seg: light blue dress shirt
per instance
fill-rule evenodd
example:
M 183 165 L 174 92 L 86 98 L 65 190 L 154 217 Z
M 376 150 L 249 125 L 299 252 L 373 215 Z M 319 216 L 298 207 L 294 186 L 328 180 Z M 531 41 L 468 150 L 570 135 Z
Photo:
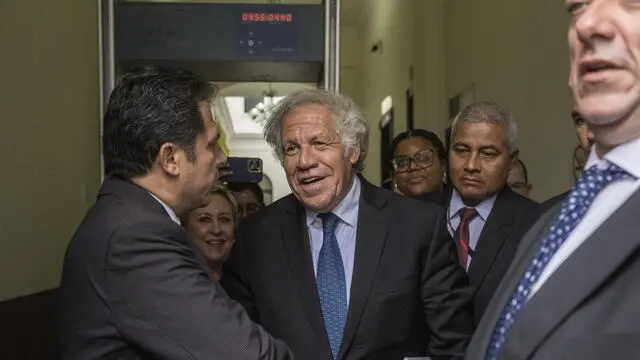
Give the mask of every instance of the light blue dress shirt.
M 478 204 L 475 208 L 478 213 L 478 215 L 470 221 L 469 228 L 469 247 L 471 250 L 467 259 L 467 271 L 472 261 L 472 254 L 476 247 L 481 233 L 494 205 L 497 195 L 496 195 Z M 454 188 L 447 213 L 449 233 L 453 236 L 459 225 L 460 221 L 460 216 L 459 212 L 462 208 L 467 207 L 464 203 L 458 192 Z
M 339 246 L 345 273 L 345 278 L 347 289 L 347 305 L 349 302 L 352 277 L 354 265 L 356 239 L 358 220 L 358 214 L 361 188 L 361 184 L 359 178 L 355 177 L 350 189 L 345 197 L 332 212 L 341 220 L 336 229 L 336 238 Z M 316 212 L 306 209 L 306 222 L 309 235 L 314 272 L 317 277 L 317 268 L 319 255 L 323 242 L 323 234 L 322 221 Z

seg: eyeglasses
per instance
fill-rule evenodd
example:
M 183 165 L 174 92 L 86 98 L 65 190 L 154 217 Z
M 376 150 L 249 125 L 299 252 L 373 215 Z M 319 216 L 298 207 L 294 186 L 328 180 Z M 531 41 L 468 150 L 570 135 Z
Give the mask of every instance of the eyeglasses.
M 434 149 L 426 149 L 416 153 L 412 156 L 402 156 L 392 159 L 392 164 L 393 168 L 396 173 L 408 172 L 411 168 L 411 164 L 414 163 L 416 170 L 427 168 L 433 165 L 434 155 Z

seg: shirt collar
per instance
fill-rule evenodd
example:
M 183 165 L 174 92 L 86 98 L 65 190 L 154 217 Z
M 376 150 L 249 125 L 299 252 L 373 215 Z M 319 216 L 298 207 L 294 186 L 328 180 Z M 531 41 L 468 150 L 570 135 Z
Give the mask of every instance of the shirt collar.
M 455 188 L 453 190 L 452 196 L 449 207 L 449 213 L 448 215 L 450 220 L 458 216 L 458 212 L 463 208 L 468 207 L 464 203 L 461 197 Z M 491 211 L 495 201 L 498 195 L 494 195 L 478 204 L 478 205 L 474 207 L 483 221 L 486 221 Z
M 349 191 L 345 197 L 331 212 L 338 217 L 342 222 L 352 227 L 355 227 L 357 223 L 358 211 L 358 207 L 361 190 L 361 184 L 359 178 L 355 176 Z M 305 208 L 306 214 L 306 223 L 308 227 L 316 220 L 319 214 L 312 210 Z
M 168 214 L 172 221 L 174 221 L 176 224 L 181 225 L 181 221 L 180 220 L 173 209 L 172 209 L 165 203 L 156 196 L 153 194 L 149 192 L 150 195 L 162 205 Z
M 640 163 L 638 160 L 638 154 L 640 154 L 640 138 L 628 142 L 624 144 L 617 146 L 605 154 L 604 158 L 600 158 L 596 153 L 595 149 L 596 145 L 592 146 L 589 157 L 585 165 L 585 169 L 595 166 L 603 167 L 611 163 L 615 164 L 637 179 L 640 179 Z

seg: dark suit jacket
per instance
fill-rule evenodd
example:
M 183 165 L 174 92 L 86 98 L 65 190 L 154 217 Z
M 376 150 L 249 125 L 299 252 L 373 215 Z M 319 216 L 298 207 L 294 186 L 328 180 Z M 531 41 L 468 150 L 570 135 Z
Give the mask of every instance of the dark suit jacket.
M 107 179 L 103 185 L 95 205 L 91 208 L 69 244 L 65 259 L 60 291 L 61 311 L 61 340 L 63 359 L 91 360 L 96 359 L 289 359 L 288 351 L 282 343 L 274 341 L 262 328 L 252 323 L 241 306 L 229 298 L 211 278 L 202 254 L 179 225 L 173 222 L 161 204 L 142 188 L 126 180 Z
M 473 333 L 474 323 L 470 298 L 471 293 L 464 271 L 457 265 L 455 249 L 445 236 L 443 210 L 436 205 L 427 205 L 374 186 L 362 180 L 354 267 L 348 315 L 338 359 L 351 360 L 378 360 L 401 359 L 406 356 L 425 356 L 430 346 L 437 359 L 460 358 L 465 350 L 469 334 Z M 289 344 L 296 359 L 325 360 L 330 358 L 330 349 L 323 323 L 317 291 L 304 209 L 294 196 L 289 195 L 245 220 L 240 227 L 234 247 L 223 271 L 221 282 L 230 295 L 244 305 L 251 316 L 271 333 Z
M 539 207 L 539 212 L 540 216 L 541 216 L 548 211 L 553 208 L 558 204 L 560 203 L 569 195 L 570 191 L 569 191 L 562 193 L 551 198 L 541 203 Z
M 614 359 L 619 360 L 638 359 L 640 352 L 640 290 L 640 223 L 637 218 L 640 211 L 640 190 L 636 192 L 578 248 L 547 281 L 519 312 L 503 346 L 499 359 L 503 360 L 520 359 L 544 360 L 549 359 L 586 360 Z M 483 360 L 493 329 L 502 310 L 547 233 L 559 210 L 559 204 L 541 218 L 524 237 L 513 263 L 480 324 L 467 354 L 469 360 Z
M 520 242 L 521 238 L 537 219 L 537 203 L 519 195 L 508 187 L 504 187 L 497 196 L 494 205 L 479 237 L 468 271 L 470 282 L 474 289 L 474 302 L 476 321 L 479 322 L 493 296 L 496 289 L 506 272 L 514 256 Z M 429 193 L 418 196 L 417 198 L 424 201 L 435 201 L 447 209 L 453 192 L 452 188 L 446 188 L 440 193 Z

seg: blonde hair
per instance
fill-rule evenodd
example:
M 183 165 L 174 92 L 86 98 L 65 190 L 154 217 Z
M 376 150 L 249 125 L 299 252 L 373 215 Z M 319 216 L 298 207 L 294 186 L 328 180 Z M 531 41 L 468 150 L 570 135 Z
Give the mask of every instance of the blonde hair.
M 212 194 L 217 194 L 222 196 L 228 200 L 231 205 L 232 209 L 232 216 L 233 214 L 234 223 L 237 223 L 238 217 L 238 205 L 234 195 L 227 187 L 220 183 L 216 183 L 212 189 Z

